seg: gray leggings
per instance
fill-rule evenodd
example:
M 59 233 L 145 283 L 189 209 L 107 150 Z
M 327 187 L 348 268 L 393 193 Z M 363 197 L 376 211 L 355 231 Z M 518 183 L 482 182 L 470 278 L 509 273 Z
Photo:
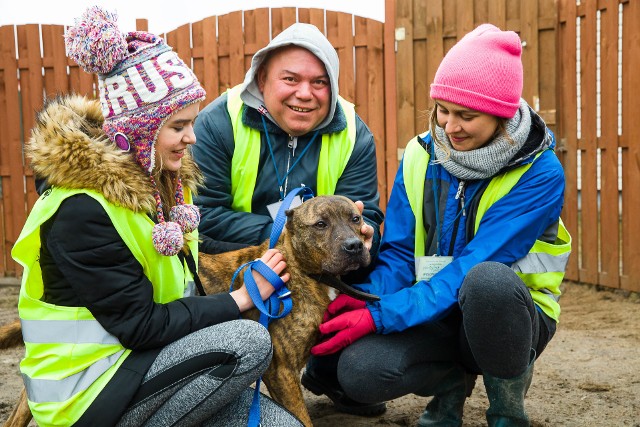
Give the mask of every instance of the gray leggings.
M 186 426 L 205 425 L 212 426 L 223 425 L 227 426 L 246 425 L 253 392 L 249 386 L 257 380 L 268 367 L 272 356 L 272 347 L 268 331 L 258 323 L 247 320 L 235 320 L 199 330 L 163 348 L 148 371 L 136 396 L 118 424 L 123 427 L 138 426 Z M 261 425 L 278 426 L 301 426 L 300 422 L 291 414 L 265 396 L 261 397 Z
M 357 401 L 370 403 L 390 400 L 411 393 L 418 393 L 431 383 L 437 383 L 441 378 L 441 373 L 453 362 L 458 363 L 472 373 L 480 374 L 484 372 L 502 378 L 511 378 L 523 373 L 528 366 L 531 347 L 540 355 L 555 332 L 555 322 L 537 309 L 526 286 L 511 269 L 500 263 L 484 262 L 470 270 L 463 283 L 459 293 L 459 306 L 454 307 L 446 317 L 440 321 L 415 327 L 399 333 L 384 335 L 369 335 L 347 347 L 337 358 L 317 358 L 313 361 L 314 369 L 321 375 L 330 375 L 332 363 L 337 371 L 338 380 L 348 395 Z

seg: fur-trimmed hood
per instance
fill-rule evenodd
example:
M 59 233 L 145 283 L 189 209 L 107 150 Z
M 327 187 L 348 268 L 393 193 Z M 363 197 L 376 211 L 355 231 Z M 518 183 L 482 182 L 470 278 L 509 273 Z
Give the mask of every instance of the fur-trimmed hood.
M 42 110 L 38 113 L 32 135 L 24 151 L 37 177 L 46 179 L 49 185 L 75 189 L 89 189 L 99 192 L 110 202 L 129 209 L 149 213 L 155 212 L 156 204 L 153 195 L 153 187 L 149 177 L 135 161 L 132 152 L 124 152 L 111 142 L 103 131 L 102 126 L 104 120 L 99 101 L 76 95 L 68 95 L 47 100 Z M 195 194 L 197 187 L 202 181 L 202 175 L 190 155 L 184 155 L 180 174 L 184 188 L 188 188 Z

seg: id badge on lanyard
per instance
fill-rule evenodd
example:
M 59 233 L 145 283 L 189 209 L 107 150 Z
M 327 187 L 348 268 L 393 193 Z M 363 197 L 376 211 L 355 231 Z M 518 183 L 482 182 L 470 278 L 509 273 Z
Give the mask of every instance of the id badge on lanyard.
M 267 208 L 270 214 L 271 218 L 275 221 L 275 219 L 279 210 L 280 206 L 282 205 L 283 201 L 279 201 L 274 203 L 267 205 Z M 292 209 L 302 204 L 303 200 L 300 196 L 295 196 L 290 205 L 289 209 Z
M 453 256 L 440 256 L 434 255 L 432 256 L 427 256 L 417 257 L 415 261 L 416 281 L 428 281 L 437 273 L 453 261 Z

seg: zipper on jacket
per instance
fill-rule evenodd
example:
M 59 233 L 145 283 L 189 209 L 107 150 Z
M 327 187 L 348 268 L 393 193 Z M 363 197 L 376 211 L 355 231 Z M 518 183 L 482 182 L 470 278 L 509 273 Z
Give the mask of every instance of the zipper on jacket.
M 465 216 L 465 210 L 464 201 L 465 203 L 464 188 L 466 183 L 464 180 L 460 180 L 457 192 L 454 199 L 458 200 L 458 208 L 456 212 L 456 218 L 454 222 L 452 235 L 450 245 L 449 252 L 448 256 L 453 256 L 453 253 L 455 245 L 460 219 L 461 216 Z M 461 212 L 459 211 L 462 210 L 462 215 L 457 215 Z
M 281 187 L 281 193 L 286 196 L 287 191 L 289 171 L 291 163 L 291 158 L 295 156 L 295 150 L 297 147 L 297 136 L 289 136 L 288 147 L 290 150 L 288 154 L 286 173 L 286 176 L 283 190 Z

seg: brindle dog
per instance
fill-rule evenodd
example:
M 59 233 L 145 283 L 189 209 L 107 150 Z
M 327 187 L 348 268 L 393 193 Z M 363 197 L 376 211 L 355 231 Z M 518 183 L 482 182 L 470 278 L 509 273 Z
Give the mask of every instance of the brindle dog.
M 360 232 L 363 222 L 360 212 L 353 202 L 343 196 L 321 196 L 310 199 L 298 207 L 286 211 L 287 219 L 285 229 L 276 246 L 284 255 L 291 278 L 286 286 L 291 292 L 293 308 L 286 317 L 272 321 L 269 326 L 274 349 L 272 362 L 262 378 L 271 396 L 294 414 L 307 426 L 313 426 L 305 404 L 300 384 L 300 373 L 310 354 L 310 349 L 318 339 L 318 326 L 330 301 L 330 287 L 364 300 L 374 300 L 378 298 L 358 291 L 341 282 L 338 276 L 370 264 L 370 253 L 364 246 L 364 237 Z M 258 258 L 268 249 L 269 241 L 260 245 L 218 255 L 199 254 L 199 276 L 207 293 L 228 292 L 233 273 L 240 265 Z M 24 389 L 20 401 L 5 426 L 26 426 L 30 418 Z M 4 327 L 7 333 L 0 332 L 0 349 L 19 332 L 19 322 Z M 243 314 L 244 318 L 258 319 L 259 313 L 256 308 Z M 241 287 L 243 274 L 239 274 L 234 287 Z

